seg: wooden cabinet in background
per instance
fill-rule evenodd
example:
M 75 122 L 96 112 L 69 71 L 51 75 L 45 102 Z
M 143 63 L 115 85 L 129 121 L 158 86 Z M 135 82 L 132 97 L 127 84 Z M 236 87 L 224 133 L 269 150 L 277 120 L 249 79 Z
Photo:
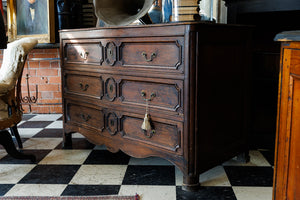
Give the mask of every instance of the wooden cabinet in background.
M 249 104 L 249 74 L 251 31 L 250 27 L 232 25 L 205 23 L 172 23 L 166 24 L 68 30 L 61 31 L 60 36 L 62 72 L 64 125 L 64 146 L 71 146 L 71 133 L 76 132 L 82 133 L 87 139 L 96 144 L 105 144 L 110 151 L 115 152 L 120 150 L 134 157 L 143 157 L 156 156 L 164 158 L 176 165 L 183 173 L 183 184 L 185 189 L 194 190 L 199 187 L 199 174 L 237 155 L 248 151 L 247 141 Z M 152 121 L 152 130 L 144 131 L 141 128 L 144 119 L 146 107 L 146 99 L 149 99 L 149 110 Z
M 279 90 L 277 124 L 276 153 L 275 163 L 273 200 L 300 200 L 300 124 L 300 31 L 294 31 L 290 32 L 284 32 L 277 35 L 277 40 L 282 41 L 281 46 L 281 62 L 279 84 Z

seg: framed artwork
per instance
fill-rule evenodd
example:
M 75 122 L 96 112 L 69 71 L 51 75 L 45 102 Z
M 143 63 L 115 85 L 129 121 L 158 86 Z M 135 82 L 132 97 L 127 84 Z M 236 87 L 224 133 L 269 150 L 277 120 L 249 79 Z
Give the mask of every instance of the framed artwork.
M 55 19 L 54 6 L 54 0 L 7 0 L 7 9 L 8 31 L 8 40 L 13 41 L 20 38 L 27 37 L 34 37 L 38 38 L 39 43 L 51 43 L 55 42 L 55 27 L 54 23 Z

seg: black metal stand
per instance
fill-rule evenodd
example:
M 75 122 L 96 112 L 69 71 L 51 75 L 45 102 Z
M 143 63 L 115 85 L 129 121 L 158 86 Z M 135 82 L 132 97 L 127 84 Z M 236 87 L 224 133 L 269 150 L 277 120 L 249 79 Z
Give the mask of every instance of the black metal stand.
M 20 136 L 16 125 L 12 127 L 10 127 L 11 134 L 14 136 L 15 136 L 16 139 L 19 147 L 21 150 L 23 147 L 22 142 Z
M 5 149 L 9 155 L 17 159 L 29 159 L 33 162 L 37 161 L 34 155 L 30 155 L 24 154 L 17 150 L 15 146 L 11 136 L 9 132 L 7 130 L 3 130 L 1 131 L 0 132 L 0 143 Z

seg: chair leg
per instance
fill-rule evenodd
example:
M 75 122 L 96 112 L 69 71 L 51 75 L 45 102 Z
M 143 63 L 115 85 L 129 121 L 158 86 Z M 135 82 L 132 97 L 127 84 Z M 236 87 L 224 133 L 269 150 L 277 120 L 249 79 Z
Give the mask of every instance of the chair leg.
M 0 144 L 4 147 L 8 154 L 17 159 L 29 159 L 33 162 L 37 161 L 34 155 L 30 155 L 24 154 L 20 152 L 16 149 L 15 145 L 10 134 L 7 130 L 2 130 L 4 131 L 0 131 Z
M 10 130 L 13 136 L 15 136 L 16 139 L 19 147 L 21 150 L 23 147 L 22 142 L 20 136 L 16 125 L 12 127 L 10 127 Z

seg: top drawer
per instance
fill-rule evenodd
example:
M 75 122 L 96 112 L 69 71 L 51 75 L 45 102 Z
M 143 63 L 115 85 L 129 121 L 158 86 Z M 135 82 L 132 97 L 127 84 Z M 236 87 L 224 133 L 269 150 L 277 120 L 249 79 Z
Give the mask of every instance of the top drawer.
M 102 45 L 100 41 L 93 41 L 95 42 L 88 41 L 84 41 L 76 40 L 76 44 L 71 41 L 65 41 L 64 48 L 64 62 L 66 63 L 79 64 L 86 64 L 101 65 L 103 61 L 103 49 Z
M 168 69 L 172 69 L 177 70 L 181 66 L 182 62 L 182 49 L 181 42 L 182 44 L 181 38 L 175 37 L 171 37 L 169 38 L 151 38 L 147 40 L 146 38 L 142 40 L 138 39 L 131 39 L 130 41 L 126 39 L 122 40 L 120 47 L 120 57 L 121 65 L 125 67 L 147 68 Z
M 143 38 L 103 38 L 87 40 L 88 39 L 66 40 L 63 41 L 64 52 L 63 50 L 64 63 L 72 67 L 77 64 L 82 65 L 93 65 L 93 68 L 115 70 L 117 73 L 121 70 L 139 71 L 145 73 L 145 70 L 156 70 L 154 71 L 147 71 L 150 73 L 160 73 L 159 71 L 174 73 L 183 73 L 183 53 L 184 37 L 145 37 Z

